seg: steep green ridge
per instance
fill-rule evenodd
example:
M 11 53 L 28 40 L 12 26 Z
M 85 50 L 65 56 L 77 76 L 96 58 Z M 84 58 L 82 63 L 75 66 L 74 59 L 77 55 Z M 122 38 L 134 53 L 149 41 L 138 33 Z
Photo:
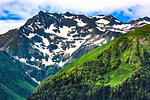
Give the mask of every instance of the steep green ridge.
M 21 68 L 21 66 L 24 66 L 21 63 L 14 61 L 13 60 L 6 52 L 2 51 L 0 53 L 0 100 L 25 100 L 30 94 L 31 96 L 31 94 L 37 85 L 37 83 L 36 83 L 31 79 L 27 76 Z
M 44 80 L 36 89 L 32 95 L 28 100 L 111 100 L 109 99 L 116 100 L 150 100 L 150 24 L 125 34 L 103 46 L 99 47 L 83 56 L 69 65 L 63 69 L 57 74 Z

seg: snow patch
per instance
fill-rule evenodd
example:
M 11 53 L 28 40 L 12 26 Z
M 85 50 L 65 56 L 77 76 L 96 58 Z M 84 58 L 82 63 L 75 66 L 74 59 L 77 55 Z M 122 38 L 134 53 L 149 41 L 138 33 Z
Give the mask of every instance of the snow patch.
M 24 58 L 20 58 L 19 60 L 24 63 L 26 63 L 26 60 L 28 60 Z
M 40 29 L 42 29 L 44 26 L 39 22 L 35 22 L 36 26 Z
M 51 24 L 49 28 L 44 31 L 47 33 L 54 33 L 54 31 L 52 30 L 58 29 L 53 25 L 55 24 Z
M 32 26 L 32 24 L 27 26 L 29 27 L 27 28 L 30 28 L 33 33 L 34 29 Z
M 34 67 L 39 70 L 40 70 L 42 69 L 37 66 L 33 65 L 32 65 L 28 63 L 24 63 L 29 66 Z
M 106 30 L 99 27 L 97 27 L 98 30 L 104 32 Z
M 109 24 L 110 22 L 104 19 L 101 19 L 95 22 L 98 23 Z
M 61 67 L 66 63 L 64 61 L 63 63 L 61 59 L 60 63 L 57 64 Z
M 54 40 L 55 36 L 54 38 L 54 35 L 51 35 L 50 38 L 52 40 Z M 52 44 L 52 43 L 51 42 L 51 44 Z
M 89 32 L 92 32 L 94 30 L 92 29 L 88 29 Z
M 110 39 L 113 40 L 115 38 L 113 37 Z
M 35 67 L 36 69 L 40 70 L 42 69 L 37 66 L 33 65 L 32 65 L 28 63 L 26 63 L 27 59 L 25 58 L 18 58 L 18 56 L 12 56 L 17 60 L 18 60 L 23 63 L 24 63 L 29 66 L 31 67 Z
M 52 30 L 57 29 L 54 25 L 55 24 L 52 24 L 49 29 L 45 30 L 46 33 L 51 33 L 57 35 L 57 36 L 67 38 L 68 35 L 67 34 L 71 32 L 75 27 L 75 26 L 70 27 L 70 28 L 66 26 L 61 27 L 63 28 L 60 27 L 58 28 L 60 32 L 55 32 Z
M 88 35 L 83 39 L 89 39 L 91 36 L 92 35 Z
M 36 59 L 33 57 L 29 60 L 34 61 Z
M 127 31 L 126 29 L 126 31 L 118 29 L 109 29 L 110 31 L 122 33 L 126 33 Z
M 64 18 L 67 19 L 73 19 L 74 16 L 65 16 L 64 14 Z
M 50 14 L 48 15 L 52 17 L 56 19 L 58 18 L 52 14 Z
M 59 28 L 60 32 L 61 33 L 57 33 L 55 34 L 61 37 L 67 38 L 67 34 L 70 32 L 71 32 L 72 29 L 66 26 L 61 27 L 63 28 Z
M 41 36 L 40 37 L 42 38 L 43 42 L 45 45 L 46 46 L 48 46 L 50 44 L 48 39 Z
M 75 41 L 74 45 L 77 47 L 66 49 L 66 50 L 64 55 L 69 54 L 70 55 L 82 45 L 85 41 L 85 40 L 82 41 L 80 40 L 76 41 Z M 64 62 L 62 62 L 63 56 L 60 62 L 60 63 L 57 64 L 62 67 L 68 60 Z
M 119 20 L 115 20 L 116 22 L 121 23 Z
M 105 41 L 105 38 L 101 38 L 101 39 L 94 42 L 94 44 L 95 44 L 98 45 L 96 44 L 100 45 L 103 44 L 101 43 Z
M 47 62 L 45 59 L 42 59 L 42 64 L 45 64 L 45 66 L 51 65 L 55 63 L 53 62 L 49 57 Z
M 31 33 L 27 36 L 26 34 L 25 36 L 30 39 L 36 35 L 37 34 Z
M 70 54 L 68 55 L 72 55 L 74 51 L 81 47 L 81 45 L 85 43 L 86 39 L 88 39 L 92 36 L 91 35 L 87 35 L 84 39 L 85 40 L 76 40 L 75 43 L 71 44 L 75 46 L 76 47 L 71 47 L 66 49 L 64 52 L 64 56 Z M 62 67 L 67 61 L 63 62 L 62 62 L 63 56 L 60 62 L 60 63 L 57 64 Z M 57 50 L 55 50 L 55 52 L 61 50 L 59 49 Z M 58 46 L 60 49 L 60 44 Z
M 138 23 L 138 24 L 142 24 L 142 23 L 146 24 L 150 24 L 150 22 L 144 20 L 139 22 Z
M 39 84 L 42 82 L 38 81 L 34 78 L 29 75 L 28 72 L 25 72 L 33 81 Z
M 124 29 L 130 29 L 132 27 L 131 24 L 123 24 L 121 25 L 113 25 L 113 28 Z
M 48 49 L 45 47 L 41 46 L 42 43 L 37 43 L 36 41 L 35 45 L 32 46 L 32 47 L 37 49 L 44 54 L 45 57 L 47 55 L 45 54 L 52 55 L 52 53 L 50 53 L 49 49 Z
M 106 17 L 103 15 L 99 15 L 90 17 L 91 18 L 95 18 L 100 19 Z
M 98 26 L 102 28 L 104 28 L 106 26 L 102 23 L 96 23 L 97 25 Z
M 86 23 L 85 23 L 80 19 L 73 19 L 78 23 L 76 24 L 80 27 L 83 27 L 88 24 Z
M 65 53 L 71 54 L 70 55 L 82 45 L 84 41 L 83 41 L 77 40 L 79 41 L 74 41 L 76 42 L 72 45 L 74 45 L 77 47 L 73 48 L 66 49 Z
M 102 43 L 106 44 L 107 42 L 106 38 L 105 41 Z

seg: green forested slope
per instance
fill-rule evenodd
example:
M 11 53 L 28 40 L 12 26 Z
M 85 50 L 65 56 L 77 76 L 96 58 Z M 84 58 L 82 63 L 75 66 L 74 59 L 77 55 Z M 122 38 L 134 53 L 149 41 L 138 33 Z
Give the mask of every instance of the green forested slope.
M 69 65 L 65 68 L 55 75 L 44 80 L 36 89 L 32 95 L 32 96 L 27 99 L 30 100 L 85 100 L 108 100 L 112 99 L 117 100 L 150 100 L 150 24 L 125 34 L 115 40 L 110 42 L 102 47 L 99 47 L 83 56 Z
M 11 59 L 10 57 L 6 52 L 2 51 L 0 53 L 0 100 L 25 100 L 30 94 L 31 96 L 31 94 L 37 85 L 37 83 L 36 83 L 31 79 L 27 76 L 21 68 L 23 65 L 16 61 L 13 61 L 12 57 Z

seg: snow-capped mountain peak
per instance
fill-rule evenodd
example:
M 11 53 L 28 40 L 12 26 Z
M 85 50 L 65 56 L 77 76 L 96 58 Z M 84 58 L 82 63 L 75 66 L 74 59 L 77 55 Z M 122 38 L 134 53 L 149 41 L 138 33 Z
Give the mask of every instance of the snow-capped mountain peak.
M 31 18 L 22 26 L 18 29 L 10 31 L 5 34 L 1 36 L 0 44 L 1 50 L 6 50 L 8 54 L 16 59 L 37 70 L 42 71 L 46 71 L 47 68 L 52 65 L 57 65 L 61 67 L 65 66 L 69 63 L 80 57 L 84 54 L 97 47 L 98 46 L 102 45 L 126 32 L 130 31 L 134 29 L 150 23 L 150 18 L 147 17 L 139 19 L 135 21 L 131 21 L 130 23 L 123 23 L 117 19 L 112 16 L 96 15 L 98 16 L 87 17 L 83 15 L 77 15 L 67 12 L 63 14 L 51 13 L 46 13 L 42 11 L 39 12 L 39 13 Z M 6 42 L 3 41 L 8 41 Z

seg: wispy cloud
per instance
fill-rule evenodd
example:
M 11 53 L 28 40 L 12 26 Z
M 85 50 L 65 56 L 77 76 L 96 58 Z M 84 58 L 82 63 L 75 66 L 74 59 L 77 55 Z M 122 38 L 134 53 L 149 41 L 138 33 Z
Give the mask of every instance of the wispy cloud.
M 0 34 L 4 34 L 5 33 L 9 30 L 13 29 L 18 28 L 24 24 L 25 22 L 25 20 L 17 20 L 19 21 L 13 20 L 0 20 Z
M 132 19 L 136 19 L 137 18 L 146 16 L 150 16 L 150 11 L 149 13 L 150 5 L 150 0 L 1 0 L 0 3 L 0 18 L 3 17 L 7 17 L 11 15 L 9 14 L 13 14 L 13 15 L 18 17 L 19 18 L 27 19 L 32 16 L 38 13 L 38 11 L 42 10 L 50 12 L 55 12 L 62 13 L 68 11 L 72 12 L 77 13 L 83 14 L 90 15 L 94 12 L 99 12 L 99 13 L 108 15 L 109 14 L 118 13 L 118 14 L 123 12 L 124 16 L 128 16 Z

